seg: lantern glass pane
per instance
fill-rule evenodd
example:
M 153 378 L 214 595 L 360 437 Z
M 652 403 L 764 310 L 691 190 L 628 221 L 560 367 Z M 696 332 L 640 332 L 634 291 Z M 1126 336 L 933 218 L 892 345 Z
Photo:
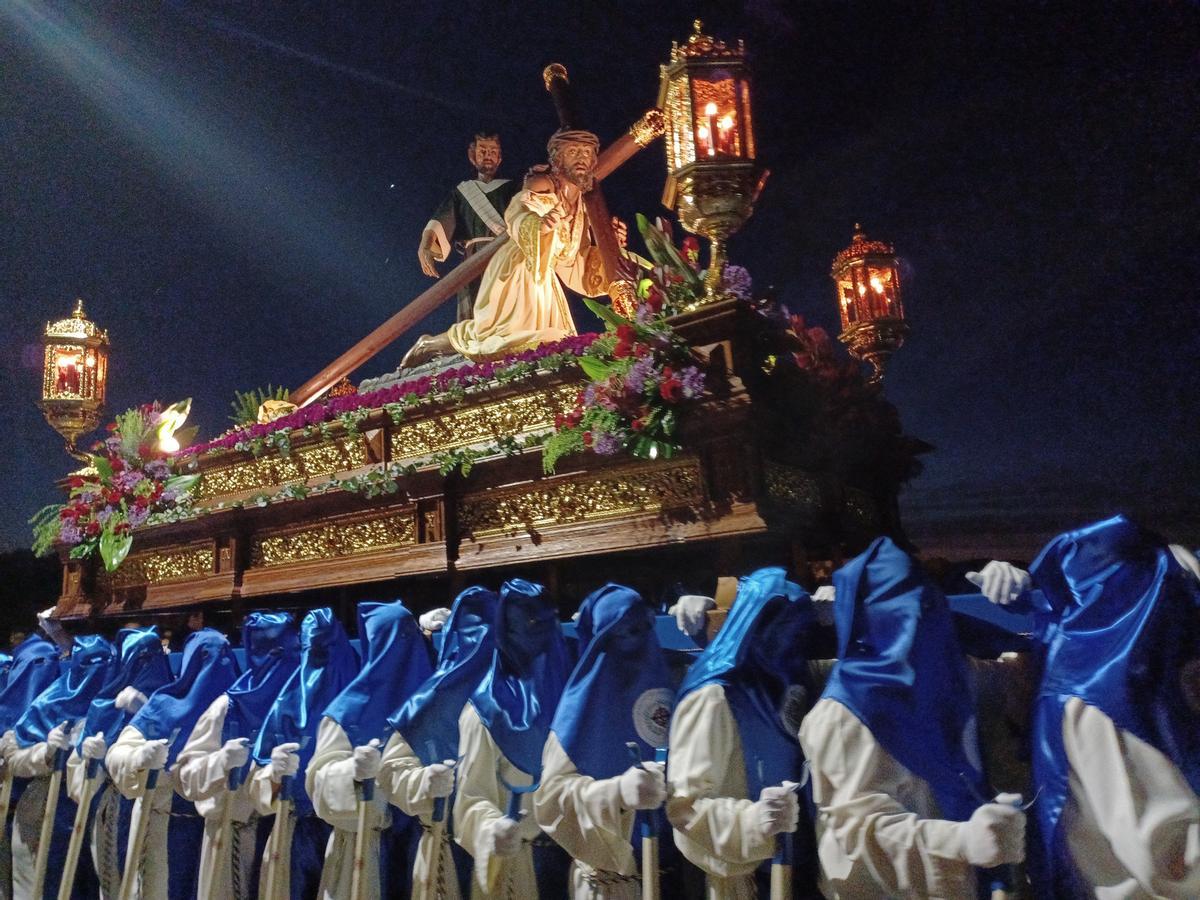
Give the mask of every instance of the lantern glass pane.
M 842 325 L 844 329 L 857 321 L 857 310 L 855 302 L 855 294 L 854 285 L 851 279 L 846 275 L 836 281 Z
M 54 348 L 51 358 L 52 369 L 51 373 L 52 397 L 81 397 L 83 393 L 83 354 L 80 349 L 59 346 Z
M 894 276 L 894 269 L 890 266 L 885 267 L 873 265 L 868 267 L 868 282 L 870 289 L 868 293 L 871 303 L 872 318 L 899 315 L 897 285 Z
M 668 87 L 666 103 L 669 126 L 666 136 L 669 169 L 677 171 L 695 161 L 696 155 L 692 125 L 692 108 L 686 74 L 672 79 Z
M 750 90 L 749 81 L 745 78 L 741 78 L 738 82 L 741 116 L 741 130 L 744 137 L 746 151 L 745 155 L 747 159 L 756 159 L 756 154 L 754 140 L 754 131 L 751 113 Z
M 745 151 L 739 107 L 737 101 L 737 82 L 727 70 L 715 70 L 706 76 L 693 75 L 692 82 L 695 146 L 698 160 L 745 157 Z

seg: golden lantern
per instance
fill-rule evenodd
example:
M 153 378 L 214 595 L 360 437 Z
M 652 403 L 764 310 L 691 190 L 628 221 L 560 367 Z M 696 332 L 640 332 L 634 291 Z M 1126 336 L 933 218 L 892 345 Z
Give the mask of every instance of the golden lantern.
M 693 33 L 684 45 L 673 43 L 669 64 L 662 66 L 658 106 L 664 110 L 668 177 L 663 199 L 664 206 L 675 209 L 684 228 L 711 241 L 711 251 L 702 304 L 727 298 L 721 278 L 726 260 L 725 242 L 750 216 L 768 173 L 756 164 L 750 101 L 750 83 L 744 45 L 740 40 L 734 48 L 703 33 L 702 21 L 695 20 Z
M 893 247 L 887 243 L 869 240 L 857 223 L 851 245 L 837 254 L 832 265 L 831 274 L 836 286 L 842 329 L 839 339 L 846 344 L 851 355 L 870 364 L 873 368 L 872 383 L 881 381 L 890 355 L 902 346 L 909 329 L 904 319 L 898 261 Z
M 91 432 L 99 425 L 105 401 L 109 344 L 107 333 L 86 317 L 81 298 L 70 317 L 46 324 L 43 337 L 44 355 L 42 391 L 39 406 L 50 425 L 65 438 L 67 451 L 73 455 L 79 456 L 75 443 L 79 436 Z

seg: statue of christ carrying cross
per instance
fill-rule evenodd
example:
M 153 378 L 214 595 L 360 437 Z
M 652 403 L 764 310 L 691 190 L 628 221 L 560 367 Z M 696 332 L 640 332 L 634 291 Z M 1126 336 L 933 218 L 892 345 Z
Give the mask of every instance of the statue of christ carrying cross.
M 442 335 L 422 335 L 400 364 L 408 368 L 454 351 L 474 361 L 497 358 L 576 334 L 562 284 L 590 298 L 604 294 L 608 286 L 603 261 L 591 230 L 582 196 L 592 189 L 600 141 L 592 132 L 574 129 L 559 129 L 548 142 L 549 165 L 534 166 L 526 176 L 522 190 L 510 202 L 503 218 L 510 241 L 493 256 L 483 274 L 471 319 L 458 322 Z M 612 223 L 619 245 L 624 245 L 627 229 L 615 218 Z

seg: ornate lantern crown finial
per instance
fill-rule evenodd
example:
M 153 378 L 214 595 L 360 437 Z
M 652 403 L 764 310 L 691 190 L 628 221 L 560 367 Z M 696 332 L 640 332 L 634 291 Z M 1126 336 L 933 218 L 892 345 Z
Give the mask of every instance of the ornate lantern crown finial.
M 672 63 L 688 58 L 705 57 L 709 58 L 718 57 L 740 58 L 745 56 L 744 40 L 738 39 L 736 46 L 730 47 L 725 42 L 704 33 L 702 20 L 697 18 L 693 22 L 693 30 L 686 43 L 682 46 L 673 40 L 670 57 Z

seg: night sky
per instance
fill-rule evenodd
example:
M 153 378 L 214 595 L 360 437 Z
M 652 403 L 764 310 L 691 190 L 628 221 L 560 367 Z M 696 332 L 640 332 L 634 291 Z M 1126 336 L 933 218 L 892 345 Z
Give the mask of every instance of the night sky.
M 1046 535 L 1123 509 L 1193 546 L 1200 541 L 1198 419 L 1200 16 L 1194 3 L 980 2 L 517 3 L 45 3 L 5 0 L 0 18 L 0 547 L 28 545 L 27 516 L 56 497 L 53 482 L 71 463 L 37 409 L 42 325 L 69 312 L 77 295 L 112 337 L 110 413 L 141 402 L 194 397 L 193 420 L 209 438 L 224 429 L 234 391 L 274 383 L 296 387 L 428 285 L 414 254 L 420 230 L 445 191 L 470 173 L 464 147 L 480 125 L 502 131 L 508 177 L 539 161 L 556 120 L 539 73 L 551 60 L 567 64 L 588 124 L 607 143 L 655 100 L 659 64 L 698 14 L 718 37 L 744 37 L 753 55 L 759 157 L 773 173 L 756 215 L 732 243 L 731 256 L 812 323 L 837 327 L 829 264 L 860 219 L 869 235 L 894 242 L 903 259 L 911 339 L 895 360 L 886 386 L 909 431 L 937 447 L 902 499 L 908 530 L 925 549 L 962 555 L 1004 550 L 1026 557 Z M 664 152 L 656 144 L 605 182 L 610 207 L 623 217 L 660 212 Z M 356 379 L 394 368 L 408 338 L 356 373 Z M 424 329 L 441 331 L 453 317 L 450 303 Z

